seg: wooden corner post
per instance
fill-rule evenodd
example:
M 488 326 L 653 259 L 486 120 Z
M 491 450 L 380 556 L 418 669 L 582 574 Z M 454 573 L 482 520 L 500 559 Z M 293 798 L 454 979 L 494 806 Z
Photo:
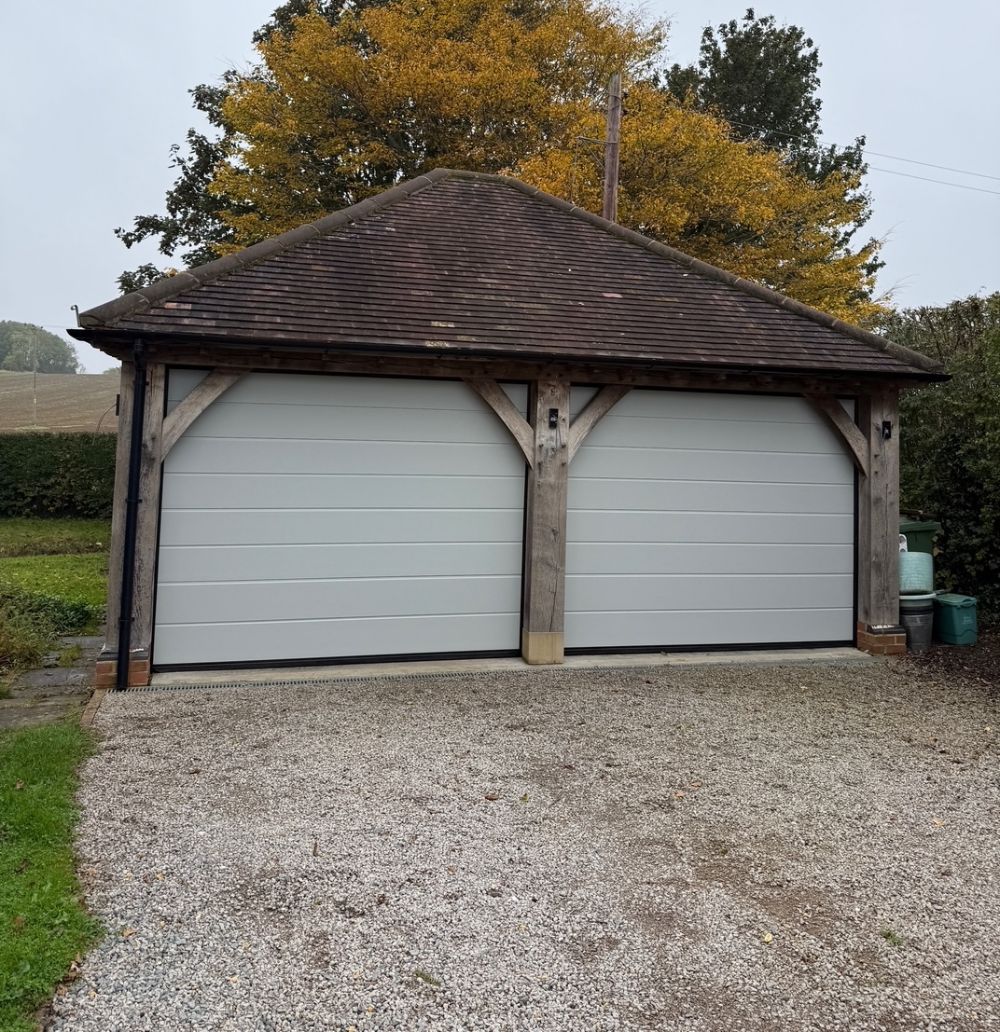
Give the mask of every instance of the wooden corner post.
M 165 402 L 166 368 L 162 362 L 150 362 L 146 368 L 145 385 L 136 383 L 133 363 L 123 364 L 109 578 L 107 641 L 97 665 L 96 687 L 114 687 L 117 679 L 117 657 L 125 536 L 124 530 L 129 459 L 132 436 L 131 419 L 131 396 L 137 388 L 145 390 L 139 475 L 139 496 L 135 541 L 135 556 L 130 631 L 128 685 L 146 685 L 150 679 L 157 537 L 160 511 L 161 467 L 161 445 Z
M 898 534 L 899 514 L 899 417 L 898 394 L 897 390 L 879 389 L 858 398 L 857 421 L 867 447 L 868 473 L 859 474 L 858 521 L 858 647 L 881 653 L 904 651 L 906 642 L 899 626 Z
M 564 628 L 567 496 L 569 453 L 569 416 L 570 386 L 568 380 L 546 379 L 532 383 L 529 400 L 530 421 L 533 433 L 533 460 L 528 473 L 525 532 L 525 556 L 523 586 L 522 656 L 528 664 L 559 664 L 564 659 Z
M 109 557 L 106 640 L 102 650 L 102 662 L 116 657 L 119 625 L 123 558 L 124 554 L 125 518 L 131 424 L 135 375 L 135 365 L 130 361 L 124 361 L 121 366 L 118 402 L 117 439 Z

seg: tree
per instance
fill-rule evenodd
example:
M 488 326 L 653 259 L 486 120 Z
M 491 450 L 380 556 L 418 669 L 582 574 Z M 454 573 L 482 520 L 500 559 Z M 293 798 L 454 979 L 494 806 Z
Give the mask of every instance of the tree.
M 186 150 L 176 143 L 170 147 L 171 165 L 178 173 L 176 181 L 166 194 L 164 213 L 135 216 L 131 228 L 120 227 L 114 231 L 128 248 L 149 238 L 157 238 L 159 252 L 166 257 L 178 256 L 185 267 L 203 264 L 218 256 L 217 248 L 233 243 L 233 230 L 219 217 L 222 211 L 235 209 L 236 203 L 209 190 L 215 169 L 226 158 L 232 133 L 221 108 L 232 86 L 240 77 L 232 69 L 223 74 L 220 83 L 198 85 L 190 91 L 195 109 L 204 115 L 209 124 L 208 132 L 189 129 L 186 138 Z M 266 42 L 275 32 L 294 32 L 295 19 L 313 10 L 331 22 L 336 22 L 345 6 L 361 9 L 385 0 L 290 0 L 277 8 L 269 21 L 252 35 L 255 44 Z M 117 283 L 123 293 L 138 289 L 161 278 L 165 272 L 152 263 L 145 263 L 136 269 L 123 271 Z
M 873 241 L 854 251 L 842 245 L 842 230 L 859 214 L 854 179 L 835 172 L 817 184 L 790 168 L 779 155 L 756 144 L 732 140 L 727 124 L 708 114 L 678 106 L 653 84 L 633 84 L 628 93 L 629 115 L 622 128 L 619 222 L 690 254 L 845 319 L 868 322 L 882 311 L 870 298 L 873 278 L 867 268 L 878 247 Z M 601 211 L 601 166 L 596 160 L 586 161 L 570 146 L 549 149 L 521 165 L 520 175 L 544 189 L 566 197 L 593 211 Z M 600 112 L 592 112 L 576 127 L 577 136 L 599 139 L 602 129 Z
M 904 394 L 901 405 L 901 498 L 903 507 L 940 519 L 944 529 L 936 560 L 938 585 L 978 596 L 986 615 L 1000 616 L 1000 375 L 1000 292 L 984 297 L 973 296 L 944 306 L 910 309 L 886 318 L 882 329 L 889 338 L 944 362 L 952 380 Z
M 848 146 L 824 145 L 820 142 L 819 52 L 811 38 L 797 25 L 778 25 L 773 16 L 758 17 L 750 7 L 741 21 L 734 20 L 703 30 L 698 65 L 673 65 L 664 76 L 665 89 L 678 100 L 717 114 L 729 123 L 736 138 L 757 142 L 786 156 L 800 174 L 819 184 L 833 173 L 858 184 L 868 169 L 863 157 L 864 135 Z M 870 195 L 858 189 L 853 197 L 857 214 L 852 223 L 841 232 L 843 245 L 871 218 Z M 883 265 L 874 253 L 867 271 L 874 273 Z
M 254 74 L 234 82 L 221 110 L 233 133 L 229 159 L 218 167 L 209 190 L 236 202 L 236 208 L 220 213 L 242 246 L 366 197 L 439 165 L 493 172 L 516 169 L 523 160 L 548 148 L 572 143 L 582 118 L 600 104 L 611 72 L 624 67 L 637 77 L 648 72 L 662 42 L 662 30 L 589 0 L 521 0 L 517 3 L 482 4 L 479 0 L 398 0 L 387 5 L 342 13 L 334 24 L 314 12 L 296 20 L 293 33 L 275 33 L 257 46 L 263 62 Z
M 621 221 L 694 254 L 848 318 L 866 318 L 872 313 L 870 264 L 878 244 L 850 250 L 844 235 L 861 214 L 857 175 L 837 171 L 816 182 L 758 142 L 738 139 L 717 116 L 654 87 L 665 29 L 595 0 L 510 0 L 490 5 L 474 0 L 393 0 L 387 3 L 316 7 L 297 17 L 289 4 L 258 35 L 259 64 L 243 75 L 231 74 L 211 102 L 221 132 L 211 169 L 192 152 L 185 177 L 174 189 L 188 192 L 172 223 L 157 230 L 225 253 L 288 229 L 438 166 L 509 172 L 600 211 L 597 193 L 605 91 L 610 73 L 623 70 L 630 90 L 624 126 Z
M 72 345 L 56 335 L 37 325 L 11 321 L 0 321 L 0 368 L 6 371 L 37 371 L 43 373 L 78 373 L 79 363 Z

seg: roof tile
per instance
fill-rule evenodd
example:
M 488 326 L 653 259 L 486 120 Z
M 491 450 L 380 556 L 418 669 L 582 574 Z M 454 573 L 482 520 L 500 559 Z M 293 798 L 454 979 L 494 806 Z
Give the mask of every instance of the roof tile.
M 340 213 L 81 314 L 79 335 L 98 344 L 109 333 L 223 340 L 247 345 L 398 348 L 588 361 L 602 359 L 681 366 L 711 366 L 934 378 L 938 368 L 931 360 L 561 202 L 516 181 L 499 177 L 439 170 Z

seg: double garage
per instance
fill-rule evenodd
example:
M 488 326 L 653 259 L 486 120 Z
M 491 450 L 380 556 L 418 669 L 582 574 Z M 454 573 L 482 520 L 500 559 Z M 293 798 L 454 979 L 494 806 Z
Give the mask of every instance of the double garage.
M 504 424 L 463 381 L 257 372 L 245 376 L 195 419 L 163 463 L 152 658 L 155 668 L 302 662 L 385 656 L 516 654 L 520 644 L 526 461 Z M 836 435 L 804 400 L 793 396 L 636 389 L 617 402 L 587 437 L 569 465 L 566 525 L 565 644 L 567 651 L 675 649 L 743 645 L 852 642 L 854 629 L 855 471 Z M 170 367 L 166 391 L 168 413 L 194 389 L 206 372 Z M 507 382 L 502 390 L 527 418 L 528 386 Z M 583 385 L 570 391 L 571 416 L 577 416 L 596 391 Z
M 106 647 L 98 664 L 98 684 L 146 685 L 158 669 L 291 665 L 375 658 L 519 654 L 530 664 L 560 663 L 568 653 L 848 644 L 888 653 L 904 647 L 898 624 L 898 400 L 901 389 L 945 378 L 932 360 L 509 178 L 447 169 L 432 171 L 351 207 L 86 311 L 71 334 L 123 361 Z

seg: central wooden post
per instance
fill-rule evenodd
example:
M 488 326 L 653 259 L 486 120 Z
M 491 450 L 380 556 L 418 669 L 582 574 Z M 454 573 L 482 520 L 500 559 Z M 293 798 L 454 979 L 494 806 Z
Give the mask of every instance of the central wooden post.
M 899 626 L 898 536 L 899 532 L 899 446 L 898 391 L 877 390 L 858 399 L 857 422 L 867 446 L 868 473 L 859 475 L 858 508 L 858 609 L 857 643 L 859 648 L 880 654 L 887 654 L 905 651 L 905 638 Z
M 534 382 L 530 390 L 529 410 L 534 442 L 534 462 L 528 473 L 525 534 L 525 562 L 523 586 L 522 656 L 530 664 L 559 664 L 564 659 L 564 626 L 567 495 L 569 453 L 569 410 L 570 388 L 568 380 L 547 379 Z

